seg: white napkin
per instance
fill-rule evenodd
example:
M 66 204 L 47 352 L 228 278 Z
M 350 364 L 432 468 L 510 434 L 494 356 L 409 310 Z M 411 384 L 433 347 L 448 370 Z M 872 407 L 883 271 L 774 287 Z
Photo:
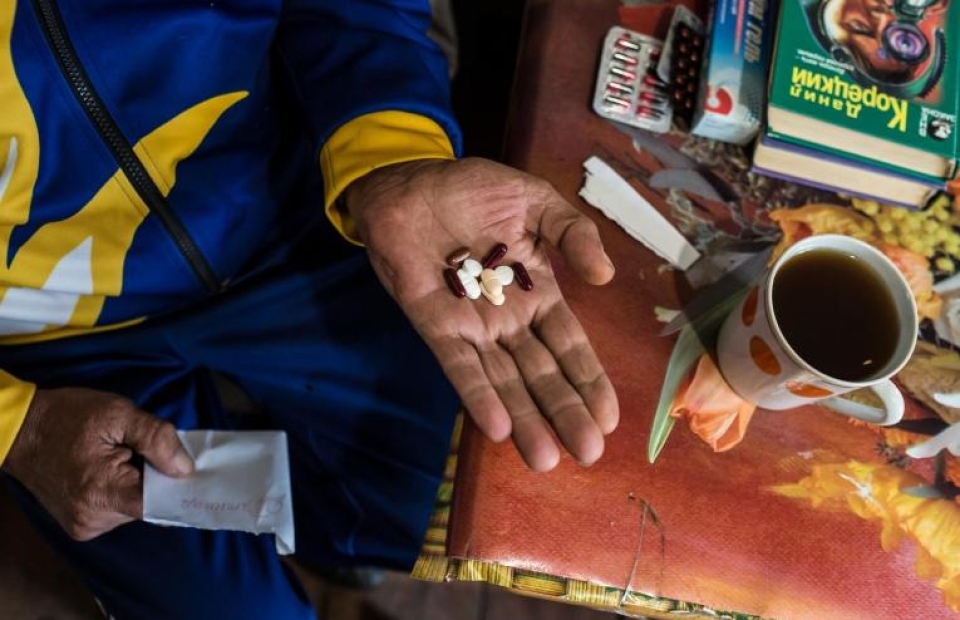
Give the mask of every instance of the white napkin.
M 165 476 L 147 464 L 144 473 L 144 520 L 155 524 L 215 530 L 235 530 L 254 533 L 272 533 L 276 535 L 276 546 L 278 554 L 287 555 L 296 552 L 286 433 L 280 431 L 250 432 L 224 431 L 179 431 L 180 438 L 195 462 L 195 471 L 190 477 L 179 479 Z
M 648 201 L 644 198 L 625 180 L 600 158 L 593 156 L 584 162 L 585 173 L 585 183 L 579 195 L 626 231 L 677 269 L 685 270 L 700 258 L 700 254 L 666 218 Z

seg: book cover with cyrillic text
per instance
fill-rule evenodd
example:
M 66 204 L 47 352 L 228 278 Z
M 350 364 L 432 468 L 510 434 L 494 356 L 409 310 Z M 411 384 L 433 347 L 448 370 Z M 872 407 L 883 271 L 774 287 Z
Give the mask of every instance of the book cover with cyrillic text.
M 770 89 L 770 106 L 887 141 L 899 148 L 914 149 L 953 161 L 958 157 L 958 85 L 960 70 L 956 50 L 957 38 L 960 34 L 960 0 L 782 0 Z M 796 136 L 810 142 L 820 141 L 817 135 Z M 771 120 L 772 134 L 781 134 L 781 129 Z M 877 164 L 891 163 L 877 153 Z

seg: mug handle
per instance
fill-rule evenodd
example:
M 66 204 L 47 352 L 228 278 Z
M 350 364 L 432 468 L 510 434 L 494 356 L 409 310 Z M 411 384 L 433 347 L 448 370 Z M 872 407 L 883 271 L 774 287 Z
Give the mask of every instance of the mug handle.
M 901 393 L 891 380 L 887 379 L 868 387 L 881 399 L 884 408 L 873 407 L 838 397 L 826 399 L 825 404 L 831 409 L 837 412 L 869 423 L 886 426 L 898 423 L 904 415 L 905 403 Z

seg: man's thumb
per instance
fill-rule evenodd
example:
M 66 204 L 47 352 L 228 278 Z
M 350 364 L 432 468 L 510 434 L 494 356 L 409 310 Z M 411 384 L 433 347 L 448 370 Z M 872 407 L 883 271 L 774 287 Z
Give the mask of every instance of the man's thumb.
M 194 470 L 194 462 L 183 446 L 173 425 L 147 413 L 137 410 L 130 418 L 124 434 L 124 443 L 143 456 L 155 468 L 168 476 L 181 477 L 191 474 Z

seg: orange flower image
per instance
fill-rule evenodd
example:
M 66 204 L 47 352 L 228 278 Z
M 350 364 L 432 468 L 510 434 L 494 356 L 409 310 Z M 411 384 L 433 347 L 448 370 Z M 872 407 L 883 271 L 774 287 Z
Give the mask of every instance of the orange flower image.
M 943 594 L 945 605 L 960 613 L 960 505 L 946 499 L 925 497 L 904 493 L 905 489 L 926 485 L 923 478 L 893 466 L 851 461 L 844 463 L 814 465 L 810 475 L 796 483 L 777 486 L 770 490 L 787 497 L 808 500 L 815 510 L 848 511 L 865 520 L 878 521 L 881 527 L 880 544 L 885 551 L 892 551 L 905 541 L 911 541 L 917 547 L 915 569 L 917 577 L 932 581 Z

